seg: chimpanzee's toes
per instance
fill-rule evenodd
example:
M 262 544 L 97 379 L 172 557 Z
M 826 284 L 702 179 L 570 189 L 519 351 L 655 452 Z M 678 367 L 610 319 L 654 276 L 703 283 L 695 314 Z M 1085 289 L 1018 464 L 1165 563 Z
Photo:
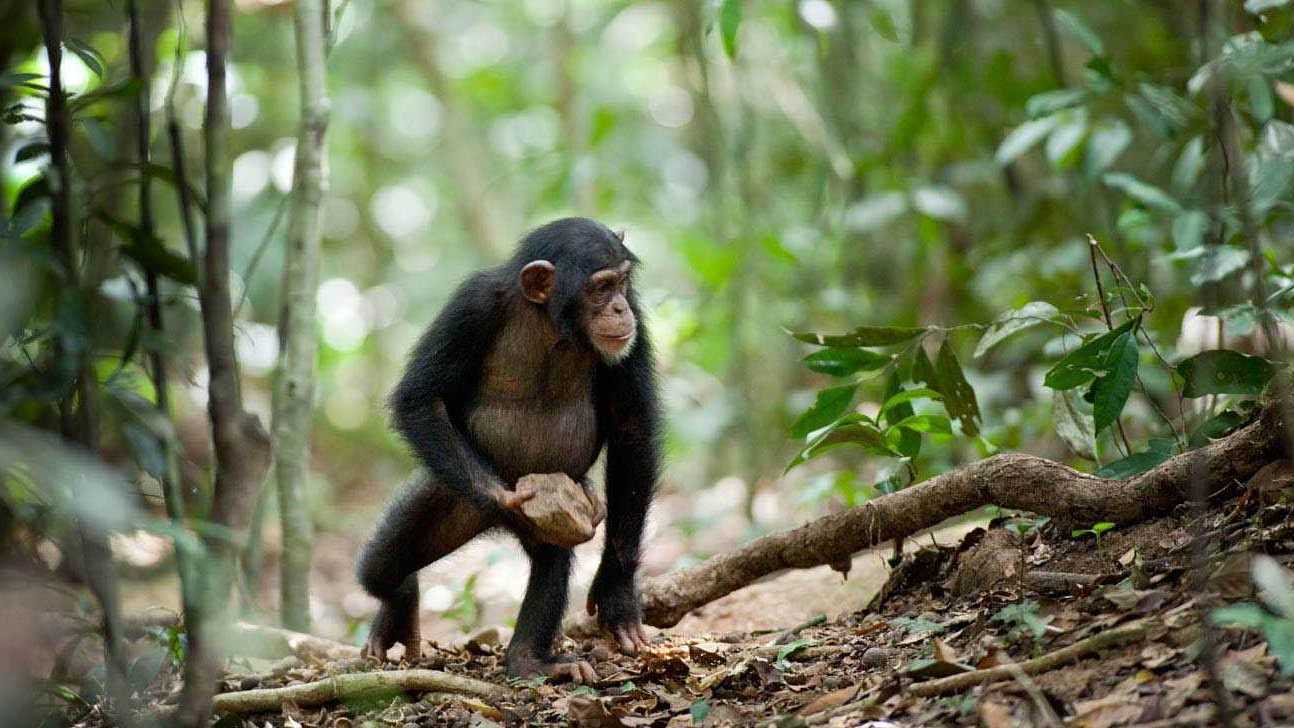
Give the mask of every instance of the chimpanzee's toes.
M 512 676 L 522 678 L 545 676 L 557 682 L 569 681 L 578 684 L 592 684 L 600 679 L 591 664 L 584 660 L 568 655 L 557 656 L 556 658 L 547 660 L 519 653 L 508 655 L 508 671 Z

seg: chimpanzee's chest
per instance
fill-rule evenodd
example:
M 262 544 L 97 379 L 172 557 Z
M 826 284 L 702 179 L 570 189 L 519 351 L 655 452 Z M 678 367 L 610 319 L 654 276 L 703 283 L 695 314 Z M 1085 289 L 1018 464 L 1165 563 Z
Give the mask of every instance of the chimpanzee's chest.
M 582 352 L 561 349 L 545 352 L 540 356 L 520 356 L 500 346 L 485 359 L 478 396 L 466 412 L 466 422 L 473 439 L 503 479 L 509 483 L 526 474 L 563 472 L 575 478 L 582 477 L 597 458 L 599 442 L 593 392 L 593 362 Z

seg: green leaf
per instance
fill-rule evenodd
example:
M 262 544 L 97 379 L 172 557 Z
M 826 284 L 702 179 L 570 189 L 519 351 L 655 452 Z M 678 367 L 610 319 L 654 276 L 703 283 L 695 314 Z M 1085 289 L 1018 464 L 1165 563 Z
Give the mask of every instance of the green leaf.
M 930 388 L 914 388 L 912 389 L 900 389 L 887 398 L 881 409 L 882 413 L 890 413 L 892 409 L 897 415 L 899 405 L 921 399 L 942 400 L 942 394 Z M 911 415 L 909 407 L 909 414 L 900 415 L 904 417 Z
M 889 377 L 886 388 L 886 399 L 881 408 L 880 416 L 886 424 L 892 427 L 895 423 L 915 414 L 911 401 L 931 395 L 935 398 L 941 397 L 938 393 L 928 389 L 920 389 L 902 390 L 900 373 L 896 370 Z M 904 429 L 897 431 L 897 437 L 891 441 L 896 450 L 909 458 L 914 458 L 919 454 L 922 444 L 922 437 L 918 432 Z
M 1111 345 L 1105 361 L 1104 369 L 1106 373 L 1096 379 L 1092 386 L 1095 430 L 1098 435 L 1108 427 L 1117 421 L 1131 393 L 1137 374 L 1139 362 L 1139 353 L 1134 331 L 1128 331 L 1120 336 Z
M 1229 276 L 1242 270 L 1248 265 L 1250 258 L 1250 251 L 1230 245 L 1209 245 L 1198 248 L 1199 253 L 1192 260 L 1189 282 L 1196 287 L 1223 280 Z
M 1193 398 L 1214 394 L 1259 395 L 1276 371 L 1274 365 L 1265 359 L 1231 350 L 1215 350 L 1201 353 L 1185 360 L 1177 366 L 1176 371 L 1185 381 L 1183 396 Z
M 1249 420 L 1249 416 L 1241 412 L 1231 409 L 1227 409 L 1206 420 L 1193 430 L 1188 439 L 1188 444 L 1192 447 L 1201 447 L 1211 441 L 1223 437 L 1238 428 Z
M 33 90 L 44 91 L 48 89 L 34 81 L 45 79 L 45 75 L 33 73 L 4 73 L 0 75 L 0 90 L 16 87 L 25 87 Z
M 689 710 L 689 714 L 693 725 L 699 725 L 703 723 L 711 712 L 711 705 L 705 700 L 697 700 L 690 705 Z
M 1202 136 L 1196 136 L 1185 144 L 1174 166 L 1172 174 L 1172 185 L 1174 190 L 1180 193 L 1186 193 L 1192 190 L 1199 179 L 1206 161 L 1204 142 Z
M 1117 119 L 1104 119 L 1097 123 L 1088 139 L 1085 169 L 1089 176 L 1094 177 L 1114 164 L 1132 142 L 1132 131 L 1124 121 Z
M 1103 44 L 1099 36 L 1081 19 L 1076 15 L 1063 9 L 1055 9 L 1053 13 L 1056 21 L 1061 28 L 1084 46 L 1095 56 L 1104 56 Z
M 142 82 L 137 79 L 129 78 L 114 83 L 103 85 L 83 94 L 76 95 L 69 100 L 67 107 L 70 113 L 75 114 L 96 102 L 109 99 L 130 96 L 135 94 L 143 88 Z
M 187 257 L 171 251 L 159 238 L 146 236 L 140 228 L 117 218 L 103 211 L 97 211 L 94 216 L 110 228 L 126 242 L 121 247 L 122 253 L 133 260 L 145 270 L 187 285 L 196 285 L 197 281 L 196 269 Z
M 1259 606 L 1251 603 L 1240 603 L 1215 609 L 1210 615 L 1211 622 L 1219 626 L 1234 626 L 1252 629 L 1261 629 L 1272 617 Z
M 905 418 L 893 424 L 892 428 L 904 428 L 923 433 L 952 434 L 951 421 L 944 415 L 929 414 L 925 415 L 913 415 Z
M 1144 182 L 1129 174 L 1118 172 L 1112 172 L 1104 175 L 1102 180 L 1106 185 L 1119 190 L 1148 207 L 1169 215 L 1177 215 L 1183 212 L 1182 206 L 1161 189 L 1153 185 Z
M 793 654 L 804 648 L 815 644 L 815 641 L 810 639 L 798 639 L 783 646 L 778 652 L 775 660 L 779 662 L 785 661 Z
M 93 48 L 79 39 L 68 37 L 64 39 L 64 45 L 71 51 L 78 56 L 83 63 L 100 78 L 104 78 L 104 68 L 105 64 L 102 56 Z
M 792 434 L 796 437 L 801 438 L 834 422 L 850 410 L 858 384 L 850 384 L 825 389 L 818 392 L 815 403 L 796 420 L 792 427 Z
M 848 376 L 860 371 L 871 371 L 883 368 L 893 360 L 893 356 L 877 353 L 863 348 L 851 347 L 829 347 L 809 355 L 802 360 L 808 368 L 813 371 L 839 377 Z
M 835 423 L 800 451 L 786 468 L 787 471 L 813 458 L 817 457 L 832 448 L 843 445 L 854 445 L 862 447 L 870 454 L 882 456 L 899 458 L 904 456 L 892 448 L 881 431 L 861 415 L 850 415 Z
M 1081 410 L 1079 404 L 1079 398 L 1073 390 L 1054 390 L 1052 400 L 1053 426 L 1057 434 L 1070 448 L 1076 454 L 1090 460 L 1096 460 L 1095 433 L 1092 417 Z
M 1202 245 L 1210 223 L 1209 216 L 1205 212 L 1198 210 L 1189 210 L 1174 218 L 1172 225 L 1172 237 L 1176 251 L 1186 251 L 1196 249 Z
M 1106 357 L 1111 347 L 1121 335 L 1134 329 L 1140 322 L 1139 316 L 1113 330 L 1087 340 L 1083 344 L 1060 360 L 1045 376 L 1044 385 L 1054 390 L 1068 390 L 1086 383 L 1104 371 Z
M 884 39 L 891 42 L 899 42 L 899 37 L 895 23 L 889 12 L 885 8 L 871 2 L 868 14 L 868 20 L 873 30 Z
M 1030 119 L 1037 119 L 1079 105 L 1088 99 L 1089 93 L 1086 89 L 1078 88 L 1067 88 L 1048 91 L 1034 95 L 1027 100 L 1025 110 Z
M 1175 454 L 1176 448 L 1174 441 L 1170 438 L 1152 438 L 1149 442 L 1146 450 L 1138 452 L 1107 464 L 1098 469 L 1095 474 L 1100 477 L 1113 479 L 1124 480 L 1147 471 L 1164 462 Z
M 1007 165 L 1028 151 L 1050 134 L 1059 122 L 1059 118 L 1054 115 L 1028 121 L 1015 128 L 1007 135 L 999 146 L 995 154 L 995 159 L 999 165 Z
M 927 332 L 926 328 L 894 327 L 876 327 L 862 326 L 847 334 L 829 335 L 812 332 L 793 333 L 794 338 L 800 341 L 820 346 L 841 347 L 864 347 L 892 345 L 905 342 Z
M 937 389 L 944 397 L 944 406 L 950 416 L 960 421 L 964 433 L 972 437 L 978 434 L 978 423 L 980 412 L 974 391 L 965 378 L 963 371 L 952 349 L 950 342 L 946 337 L 938 353 L 935 364 L 935 374 L 939 382 Z
M 1059 310 L 1052 304 L 1040 301 L 1033 301 L 1000 316 L 991 324 L 979 341 L 974 353 L 974 358 L 980 358 L 998 344 L 1016 333 L 1050 320 L 1059 315 Z
M 1077 161 L 1088 132 L 1088 123 L 1085 110 L 1080 109 L 1076 112 L 1066 112 L 1062 115 L 1064 119 L 1049 135 L 1044 148 L 1047 159 L 1058 169 L 1066 169 L 1072 167 Z
M 49 153 L 50 147 L 47 142 L 34 142 L 25 145 L 19 149 L 15 156 L 15 162 L 22 162 L 30 160 Z
M 744 0 L 723 0 L 720 10 L 719 22 L 722 41 L 725 52 L 729 58 L 735 58 L 737 51 L 738 32 L 742 19 L 744 8 Z

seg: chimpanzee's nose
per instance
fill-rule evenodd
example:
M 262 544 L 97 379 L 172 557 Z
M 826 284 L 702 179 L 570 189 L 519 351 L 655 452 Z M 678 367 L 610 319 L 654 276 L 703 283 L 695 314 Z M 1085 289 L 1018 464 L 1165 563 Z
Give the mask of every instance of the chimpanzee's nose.
M 612 303 L 612 310 L 617 314 L 624 314 L 627 309 L 627 304 L 624 299 L 618 299 Z

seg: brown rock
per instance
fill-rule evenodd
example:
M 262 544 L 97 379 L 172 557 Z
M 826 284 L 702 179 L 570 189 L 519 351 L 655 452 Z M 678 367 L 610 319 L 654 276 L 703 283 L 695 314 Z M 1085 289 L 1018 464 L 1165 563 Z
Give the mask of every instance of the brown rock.
M 535 494 L 521 505 L 521 510 L 534 526 L 537 537 L 544 542 L 566 547 L 572 547 L 590 540 L 594 534 L 596 526 L 602 519 L 599 499 L 563 473 L 529 474 L 518 480 L 517 489 L 519 493 L 530 490 Z

